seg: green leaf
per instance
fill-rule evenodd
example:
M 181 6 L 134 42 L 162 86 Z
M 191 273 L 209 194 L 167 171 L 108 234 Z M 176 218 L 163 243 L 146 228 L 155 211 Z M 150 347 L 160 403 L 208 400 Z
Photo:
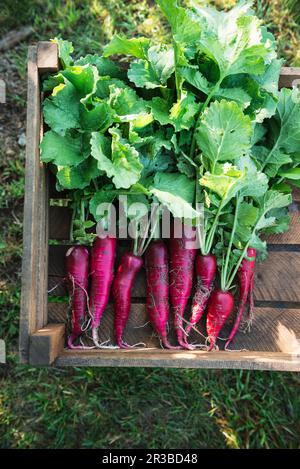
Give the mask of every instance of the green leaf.
M 139 180 L 143 167 L 139 160 L 139 154 L 134 147 L 129 144 L 125 139 L 121 137 L 120 131 L 114 128 L 110 128 L 109 131 L 112 136 L 112 140 L 105 136 L 99 133 L 92 133 L 91 144 L 92 150 L 91 152 L 93 157 L 98 160 L 98 168 L 106 173 L 108 177 L 112 178 L 114 184 L 116 188 L 128 188 L 134 184 Z
M 235 102 L 228 102 L 224 100 L 220 102 L 215 102 L 205 111 L 204 116 L 197 130 L 197 142 L 205 157 L 209 159 L 213 166 L 219 161 L 231 161 L 241 157 L 243 155 L 248 153 L 251 147 L 251 139 L 253 134 L 253 130 L 250 118 L 244 114 Z
M 191 179 L 195 178 L 195 167 L 183 156 L 179 156 L 177 159 L 177 167 L 180 173 L 184 174 Z
M 162 86 L 166 86 L 167 81 L 174 72 L 174 53 L 173 49 L 162 46 L 153 46 L 149 48 L 147 55 L 147 60 L 140 60 L 131 64 L 128 73 L 128 78 L 138 87 L 149 89 L 153 89 Z
M 269 149 L 263 146 L 255 145 L 252 149 L 252 154 L 261 166 L 268 177 L 273 178 L 277 175 L 281 167 L 292 162 L 292 160 L 290 156 L 279 151 L 272 151 L 272 155 Z
M 282 170 L 278 172 L 278 176 L 283 177 L 287 179 L 294 180 L 300 180 L 300 168 L 290 168 L 292 169 Z
M 126 73 L 118 67 L 116 63 L 109 59 L 100 56 L 95 54 L 96 55 L 87 54 L 86 56 L 79 59 L 75 61 L 74 65 L 94 65 L 97 69 L 100 77 L 109 77 L 117 79 L 123 79 L 126 77 Z
M 150 101 L 149 105 L 151 109 L 154 119 L 158 121 L 161 125 L 166 125 L 171 124 L 171 123 L 169 115 L 170 111 L 170 107 L 167 101 L 159 97 L 155 97 Z
M 277 143 L 277 147 L 288 153 L 298 152 L 300 148 L 300 92 L 297 88 L 291 89 L 283 88 L 280 93 L 279 101 L 277 109 L 276 119 L 280 125 L 280 132 L 278 136 Z
M 117 115 L 121 117 L 122 122 L 129 122 L 132 120 L 136 119 L 138 115 L 145 115 L 150 114 L 146 103 L 143 99 L 139 98 L 135 91 L 129 87 L 119 88 L 114 84 L 110 86 L 110 96 L 109 103 L 111 107 Z
M 109 44 L 104 47 L 103 56 L 108 57 L 112 55 L 130 55 L 142 59 L 147 59 L 147 52 L 151 44 L 150 40 L 144 37 L 128 39 L 124 37 L 118 36 L 120 35 L 115 35 L 112 39 Z
M 73 63 L 73 60 L 71 55 L 74 51 L 74 49 L 72 43 L 68 41 L 64 40 L 60 38 L 51 39 L 51 42 L 56 43 L 58 46 L 58 52 L 59 58 L 64 69 L 65 68 L 69 66 Z
M 180 100 L 175 103 L 170 110 L 169 118 L 170 122 L 174 127 L 177 132 L 184 129 L 189 130 L 194 123 L 194 118 L 197 113 L 199 109 L 199 104 L 196 104 L 195 97 L 192 93 L 188 92 L 182 92 Z
M 195 68 L 191 66 L 187 67 L 183 67 L 179 68 L 179 72 L 186 82 L 187 82 L 202 92 L 208 95 L 212 87 L 212 86 L 201 72 L 195 67 Z
M 81 102 L 85 102 L 91 95 L 95 93 L 97 86 L 97 82 L 99 78 L 98 72 L 96 67 L 92 65 L 86 64 L 88 65 L 78 66 L 80 65 L 69 67 L 62 72 L 62 75 L 70 81 L 76 89 L 81 99 Z
M 242 88 L 234 87 L 236 88 L 220 88 L 216 94 L 217 99 L 221 98 L 225 98 L 225 99 L 230 101 L 234 101 L 242 108 L 240 109 L 245 109 L 250 106 L 251 100 L 251 96 Z
M 200 45 L 200 49 L 217 63 L 222 77 L 244 73 L 259 75 L 265 72 L 265 61 L 267 61 L 269 54 L 268 44 L 266 44 L 262 34 L 260 22 L 256 17 L 251 15 L 249 9 L 250 4 L 242 2 L 228 12 L 219 12 L 212 8 L 207 7 L 203 8 L 196 6 L 195 11 L 199 18 L 203 23 L 204 30 L 201 35 Z
M 288 206 L 292 201 L 292 196 L 289 194 L 283 194 L 277 191 L 269 190 L 262 198 L 258 199 L 259 205 L 259 215 L 254 236 L 257 231 L 261 231 L 276 225 L 276 217 L 272 215 L 271 211 L 275 209 L 281 209 Z M 269 214 L 269 217 L 265 216 Z
M 57 178 L 59 183 L 62 188 L 70 190 L 77 189 L 82 189 L 86 187 L 90 184 L 91 180 L 96 178 L 101 174 L 97 166 L 97 162 L 94 158 L 90 157 L 75 167 L 74 166 L 58 167 Z
M 54 88 L 51 97 L 44 100 L 43 109 L 44 120 L 52 130 L 64 136 L 68 129 L 76 129 L 80 127 L 79 114 L 79 109 L 80 105 L 78 92 L 74 86 L 67 80 L 65 82 L 60 84 Z
M 201 29 L 201 22 L 196 20 L 188 9 L 183 8 L 178 6 L 176 0 L 156 0 L 156 2 L 160 7 L 162 11 L 166 17 L 171 27 L 174 38 L 178 43 L 189 45 L 198 42 L 200 37 Z
M 97 222 L 102 219 L 104 215 L 101 211 L 100 208 L 101 204 L 111 204 L 115 199 L 118 195 L 120 191 L 115 190 L 112 185 L 107 185 L 105 186 L 104 186 L 91 197 L 89 204 L 89 209 L 96 222 Z
M 86 131 L 97 131 L 105 132 L 110 126 L 113 123 L 114 119 L 113 120 L 114 115 L 111 108 L 107 103 L 103 102 L 104 103 L 95 103 L 94 108 L 89 110 L 84 106 L 81 107 L 80 112 L 80 120 L 81 128 Z
M 234 197 L 238 194 L 241 197 L 261 197 L 268 190 L 268 180 L 265 174 L 258 172 L 249 174 L 247 170 L 242 171 L 227 163 L 226 164 L 218 166 L 215 174 L 213 174 L 206 172 L 200 180 L 201 185 L 210 189 L 218 194 L 222 200 L 223 207 Z
M 81 135 L 72 136 L 69 134 L 62 136 L 53 131 L 49 131 L 44 134 L 44 136 L 40 146 L 41 148 L 41 160 L 46 163 L 52 162 L 58 166 L 76 166 L 84 160 L 87 155 L 83 148 L 83 141 Z
M 174 217 L 190 219 L 198 218 L 199 215 L 197 211 L 193 209 L 192 204 L 194 199 L 195 189 L 195 182 L 186 177 L 185 175 L 177 173 L 157 173 L 154 179 L 154 183 L 151 192 L 161 203 L 167 207 Z

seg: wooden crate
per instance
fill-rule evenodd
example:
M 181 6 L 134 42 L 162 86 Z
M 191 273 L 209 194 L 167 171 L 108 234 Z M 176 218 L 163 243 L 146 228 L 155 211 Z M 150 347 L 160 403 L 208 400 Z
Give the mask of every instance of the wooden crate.
M 226 368 L 300 371 L 300 220 L 298 210 L 300 199 L 299 193 L 295 192 L 291 212 L 292 224 L 289 232 L 280 236 L 272 237 L 268 240 L 270 253 L 268 259 L 257 267 L 255 295 L 255 320 L 250 334 L 239 333 L 232 345 L 238 351 L 230 352 L 176 351 L 162 350 L 149 324 L 142 328 L 137 327 L 147 322 L 145 307 L 145 272 L 140 273 L 134 288 L 132 310 L 124 338 L 131 344 L 142 341 L 147 345 L 146 349 L 73 351 L 64 349 L 68 304 L 51 302 L 48 297 L 47 290 L 60 283 L 64 275 L 64 257 L 69 230 L 70 212 L 65 207 L 50 206 L 49 199 L 62 198 L 55 190 L 53 179 L 39 159 L 39 144 L 42 133 L 40 78 L 43 73 L 58 70 L 57 48 L 55 44 L 43 42 L 29 48 L 26 171 L 24 219 L 24 239 L 20 333 L 20 356 L 22 362 L 34 365 L 79 366 L 130 366 L 200 368 Z M 100 335 L 101 339 L 113 338 L 113 318 L 112 305 L 104 313 Z M 300 69 L 283 68 L 281 78 L 281 86 L 290 86 L 300 78 Z M 65 286 L 61 284 L 49 296 L 63 296 L 67 294 Z M 120 241 L 118 256 L 126 247 L 126 241 Z M 49 244 L 49 240 L 58 240 L 59 244 Z M 228 328 L 221 333 L 225 338 L 228 334 Z M 204 332 L 204 323 L 200 327 Z

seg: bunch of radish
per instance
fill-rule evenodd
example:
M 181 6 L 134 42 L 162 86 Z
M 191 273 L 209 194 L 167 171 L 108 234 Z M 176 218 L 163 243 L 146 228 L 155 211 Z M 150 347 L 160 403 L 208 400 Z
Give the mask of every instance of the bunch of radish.
M 140 344 L 127 344 L 124 334 L 130 313 L 132 292 L 137 277 L 145 266 L 146 280 L 146 307 L 149 320 L 163 347 L 190 350 L 199 347 L 216 350 L 222 333 L 226 350 L 232 344 L 239 329 L 249 330 L 254 314 L 254 265 L 267 257 L 266 235 L 282 233 L 289 228 L 288 207 L 292 200 L 292 188 L 300 186 L 300 91 L 296 88 L 279 90 L 279 79 L 282 62 L 277 56 L 276 41 L 254 14 L 251 1 L 242 1 L 229 11 L 217 11 L 211 7 L 202 7 L 195 2 L 189 7 L 181 7 L 178 0 L 156 0 L 169 25 L 172 38 L 160 43 L 145 37 L 127 38 L 116 34 L 104 48 L 102 56 L 72 57 L 73 47 L 70 42 L 56 38 L 62 70 L 44 80 L 43 116 L 46 128 L 41 145 L 41 160 L 55 173 L 57 191 L 67 191 L 73 213 L 70 234 L 71 247 L 66 254 L 67 285 L 70 297 L 72 324 L 67 346 L 81 348 L 88 347 L 87 336 L 93 341 L 93 347 L 102 347 L 99 338 L 102 316 L 111 297 L 114 304 L 114 324 L 115 346 L 124 349 Z M 133 230 L 133 247 L 122 255 L 118 266 L 114 266 L 117 250 L 117 236 L 109 230 L 114 223 L 121 230 L 125 220 Z M 163 224 L 164 209 L 172 216 L 171 236 L 162 236 L 157 227 Z M 156 226 L 152 227 L 145 217 L 154 207 L 159 207 Z M 199 332 L 205 338 L 199 343 L 192 343 L 192 331 Z M 95 224 L 107 230 L 107 236 L 96 236 Z M 233 320 L 233 327 L 224 335 L 224 326 Z M 181 227 L 181 235 L 175 234 L 175 224 Z M 122 56 L 119 67 L 117 56 Z

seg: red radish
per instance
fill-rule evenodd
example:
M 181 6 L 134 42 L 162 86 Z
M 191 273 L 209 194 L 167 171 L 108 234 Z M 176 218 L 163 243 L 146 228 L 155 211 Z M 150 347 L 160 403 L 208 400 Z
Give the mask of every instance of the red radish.
M 191 329 L 191 328 L 197 324 L 201 318 L 204 313 L 211 293 L 214 280 L 216 275 L 217 267 L 217 262 L 216 258 L 213 254 L 203 255 L 198 254 L 196 258 L 196 268 L 197 282 L 196 291 L 194 295 L 191 315 L 188 326 L 186 328 L 186 335 L 185 339 L 186 341 Z
M 175 347 L 170 344 L 167 337 L 167 326 L 169 315 L 169 278 L 168 255 L 167 249 L 165 245 L 162 241 L 155 241 L 151 243 L 146 252 L 145 258 L 146 268 L 147 292 L 147 312 L 153 327 L 159 336 L 164 346 L 170 349 L 176 349 L 179 347 Z
M 234 297 L 230 291 L 215 290 L 211 294 L 208 305 L 208 312 L 207 316 L 206 325 L 208 337 L 210 343 L 209 352 L 215 347 L 218 336 L 226 321 L 230 315 L 234 307 Z
M 76 348 L 77 346 L 73 345 L 74 341 L 82 334 L 82 329 L 86 316 L 87 301 L 88 297 L 87 291 L 88 287 L 89 257 L 89 253 L 87 248 L 83 246 L 73 246 L 66 252 L 66 265 L 68 286 L 72 307 L 72 332 L 68 339 L 68 348 Z
M 239 269 L 237 274 L 239 282 L 239 303 L 237 316 L 233 327 L 225 346 L 225 350 L 227 348 L 235 336 L 237 332 L 242 319 L 244 313 L 244 309 L 249 297 L 249 311 L 248 316 L 250 321 L 251 320 L 254 304 L 253 298 L 254 276 L 254 272 L 256 256 L 256 250 L 253 248 L 248 248 L 247 253 L 247 257 L 251 259 L 251 260 L 244 258 Z
M 99 347 L 98 333 L 97 329 L 99 326 L 102 315 L 108 303 L 111 285 L 113 280 L 113 270 L 116 252 L 116 238 L 110 237 L 101 238 L 97 236 L 94 242 L 91 253 L 90 269 L 91 275 L 91 283 L 90 300 L 89 304 L 92 317 L 92 334 L 95 345 Z
M 143 261 L 141 257 L 135 255 L 129 252 L 125 252 L 122 256 L 112 288 L 112 293 L 114 301 L 115 315 L 115 319 L 114 323 L 116 343 L 121 348 L 128 348 L 131 346 L 123 342 L 122 336 L 129 316 L 131 305 L 131 291 L 137 274 L 141 269 L 143 265 Z
M 184 332 L 183 327 L 183 317 L 187 303 L 191 293 L 193 278 L 194 262 L 196 254 L 196 250 L 193 246 L 196 234 L 195 228 L 188 225 L 183 225 L 182 230 L 183 233 L 181 238 L 176 238 L 174 235 L 174 230 L 171 236 L 169 245 L 170 247 L 170 299 L 174 315 L 174 326 L 176 330 L 177 338 L 180 345 L 185 348 L 189 348 L 189 347 L 183 337 Z

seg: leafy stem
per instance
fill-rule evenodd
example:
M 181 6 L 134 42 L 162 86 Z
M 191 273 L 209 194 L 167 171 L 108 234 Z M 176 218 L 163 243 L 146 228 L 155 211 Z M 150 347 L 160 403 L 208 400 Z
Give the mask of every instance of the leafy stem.
M 236 231 L 237 225 L 239 208 L 241 200 L 239 196 L 237 194 L 236 199 L 236 205 L 235 212 L 234 221 L 231 233 L 230 241 L 228 246 L 226 255 L 225 264 L 222 269 L 221 278 L 221 288 L 224 292 L 225 291 L 226 287 L 226 281 L 230 256 L 233 244 L 234 236 Z
M 181 90 L 180 77 L 179 75 L 177 66 L 178 62 L 178 48 L 177 43 L 174 39 L 173 41 L 174 58 L 175 70 L 175 78 L 176 90 L 177 100 L 179 101 L 181 97 Z
M 211 250 L 213 243 L 214 237 L 218 224 L 219 218 L 221 214 L 222 210 L 224 206 L 224 199 L 223 199 L 220 204 L 217 212 L 212 225 L 209 231 L 209 233 L 207 237 L 204 249 L 204 252 L 201 253 L 204 255 L 209 254 Z

